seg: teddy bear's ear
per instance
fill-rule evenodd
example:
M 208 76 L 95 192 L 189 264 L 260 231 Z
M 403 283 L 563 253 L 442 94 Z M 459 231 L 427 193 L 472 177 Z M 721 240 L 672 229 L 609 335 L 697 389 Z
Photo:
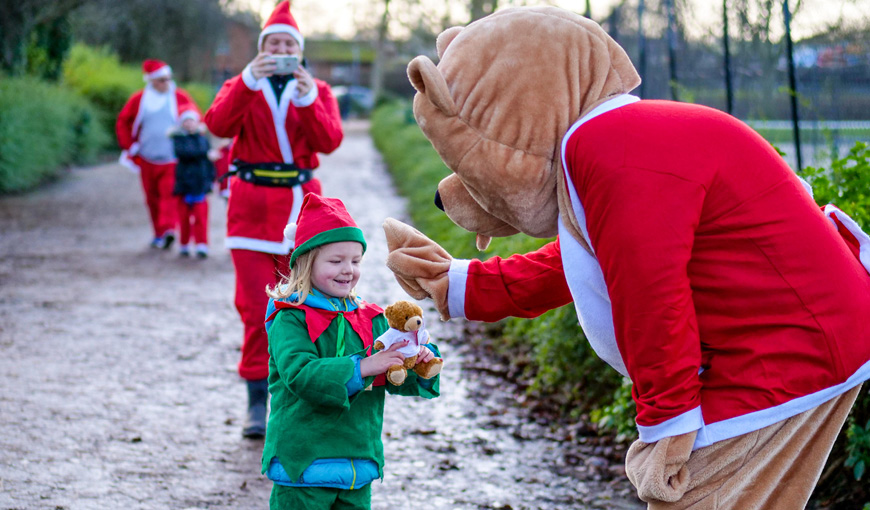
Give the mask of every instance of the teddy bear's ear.
M 448 46 L 463 29 L 463 27 L 457 26 L 446 29 L 436 38 L 436 48 L 439 59 L 443 58 L 444 52 Z
M 445 79 L 432 61 L 428 58 L 424 56 L 418 56 L 409 63 L 407 71 L 409 79 L 416 90 L 425 97 L 444 114 L 451 117 L 456 115 L 456 107 L 451 96 Z

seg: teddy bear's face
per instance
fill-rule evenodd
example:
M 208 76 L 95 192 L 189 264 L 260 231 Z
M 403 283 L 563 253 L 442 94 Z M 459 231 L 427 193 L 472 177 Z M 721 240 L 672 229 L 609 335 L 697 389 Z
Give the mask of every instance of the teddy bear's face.
M 409 65 L 408 76 L 418 92 L 414 100 L 414 113 L 419 125 L 453 174 L 441 181 L 438 190 L 445 212 L 457 225 L 484 236 L 501 237 L 523 232 L 534 237 L 550 237 L 557 234 L 556 176 L 561 170 L 561 139 L 573 122 L 606 98 L 632 90 L 640 81 L 625 52 L 594 22 L 568 11 L 551 7 L 522 7 L 505 9 L 462 28 L 456 26 L 439 35 L 437 44 L 440 61 L 437 67 L 426 57 L 416 57 Z
M 385 308 L 384 314 L 388 321 L 389 327 L 405 332 L 416 331 L 423 326 L 423 320 L 422 316 L 423 312 L 422 308 L 415 304 L 407 301 L 399 301 Z

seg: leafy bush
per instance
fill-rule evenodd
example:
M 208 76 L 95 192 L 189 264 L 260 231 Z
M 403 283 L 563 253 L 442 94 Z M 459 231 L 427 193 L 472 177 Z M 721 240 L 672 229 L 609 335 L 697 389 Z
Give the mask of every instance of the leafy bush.
M 96 48 L 77 43 L 72 48 L 68 57 L 63 66 L 63 76 L 65 84 L 92 102 L 99 110 L 100 121 L 108 132 L 114 133 L 114 126 L 117 116 L 132 94 L 144 87 L 142 72 L 138 66 L 122 64 L 116 54 L 107 48 Z M 207 84 L 197 83 L 186 83 L 179 86 L 189 92 L 200 109 L 204 113 L 212 102 L 215 94 L 214 88 Z
M 99 109 L 100 121 L 108 132 L 114 132 L 114 125 L 117 115 L 132 94 L 143 87 L 142 72 L 136 67 L 122 65 L 117 56 L 107 48 L 94 48 L 79 43 L 71 48 L 69 56 L 63 65 L 63 80 L 66 85 L 88 99 Z
M 48 84 L 33 78 L 3 78 L 0 82 L 0 192 L 16 192 L 28 189 L 55 176 L 64 165 L 91 162 L 110 138 L 97 119 L 96 111 L 85 99 L 62 87 Z
M 870 228 L 870 145 L 859 141 L 844 158 L 832 160 L 830 169 L 809 167 L 804 170 L 804 176 L 812 186 L 815 201 L 820 205 L 832 203 L 848 214 L 866 231 Z M 839 436 L 833 448 L 826 472 L 835 473 L 830 464 L 841 464 L 849 469 L 841 469 L 840 476 L 861 480 L 870 466 L 870 394 L 867 390 L 868 383 L 865 383 L 864 388 L 858 397 L 846 425 L 846 433 Z M 837 481 L 836 476 L 832 474 L 830 481 L 823 480 L 819 490 L 831 499 L 855 497 L 855 492 L 846 481 Z M 863 497 L 870 497 L 870 491 L 865 490 Z M 857 508 L 859 502 L 851 501 L 852 506 Z

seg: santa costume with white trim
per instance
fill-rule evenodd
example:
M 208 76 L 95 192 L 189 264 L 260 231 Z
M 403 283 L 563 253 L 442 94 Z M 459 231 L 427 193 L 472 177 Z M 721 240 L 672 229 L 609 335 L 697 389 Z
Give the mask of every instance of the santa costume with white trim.
M 343 135 L 337 102 L 326 82 L 314 79 L 315 86 L 304 95 L 299 95 L 296 76 L 289 75 L 289 82 L 276 76 L 255 78 L 249 64 L 242 73 L 225 82 L 205 116 L 205 121 L 212 133 L 221 137 L 233 138 L 231 160 L 249 163 L 278 163 L 293 164 L 302 169 L 316 169 L 319 164 L 317 153 L 330 153 L 340 145 Z M 274 187 L 255 184 L 232 176 L 229 189 L 226 246 L 231 249 L 236 273 L 236 306 L 246 327 L 239 372 L 246 381 L 263 380 L 268 376 L 268 343 L 263 321 L 267 303 L 264 287 L 279 282 L 279 273 L 288 271 L 287 262 L 294 243 L 283 235 L 285 225 L 296 222 L 304 194 L 321 192 L 320 182 L 315 178 L 291 187 Z M 290 2 L 284 1 L 277 5 L 260 34 L 258 49 L 262 54 L 270 34 L 289 34 L 299 46 L 295 53 L 300 58 L 305 42 L 290 11 Z
M 175 177 L 175 158 L 171 141 L 166 133 L 176 125 L 179 111 L 199 111 L 188 93 L 177 87 L 172 80 L 172 70 L 166 63 L 155 59 L 147 59 L 142 65 L 146 85 L 144 89 L 133 94 L 119 113 L 115 126 L 117 138 L 122 151 L 119 161 L 133 171 L 139 172 L 154 233 L 153 244 L 167 247 L 171 242 L 168 234 L 174 235 L 177 217 L 176 202 L 173 192 Z

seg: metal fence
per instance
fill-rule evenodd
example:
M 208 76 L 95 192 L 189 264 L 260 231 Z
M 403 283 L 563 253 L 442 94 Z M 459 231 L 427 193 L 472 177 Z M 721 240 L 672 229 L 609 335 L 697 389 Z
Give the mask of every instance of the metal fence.
M 634 92 L 644 98 L 673 99 L 707 105 L 731 113 L 757 129 L 782 150 L 793 167 L 827 166 L 832 156 L 841 156 L 858 141 L 870 142 L 870 0 L 802 0 L 798 9 L 792 12 L 798 2 L 785 0 L 625 0 L 610 10 L 606 18 L 597 20 L 626 50 L 643 78 L 643 84 Z

